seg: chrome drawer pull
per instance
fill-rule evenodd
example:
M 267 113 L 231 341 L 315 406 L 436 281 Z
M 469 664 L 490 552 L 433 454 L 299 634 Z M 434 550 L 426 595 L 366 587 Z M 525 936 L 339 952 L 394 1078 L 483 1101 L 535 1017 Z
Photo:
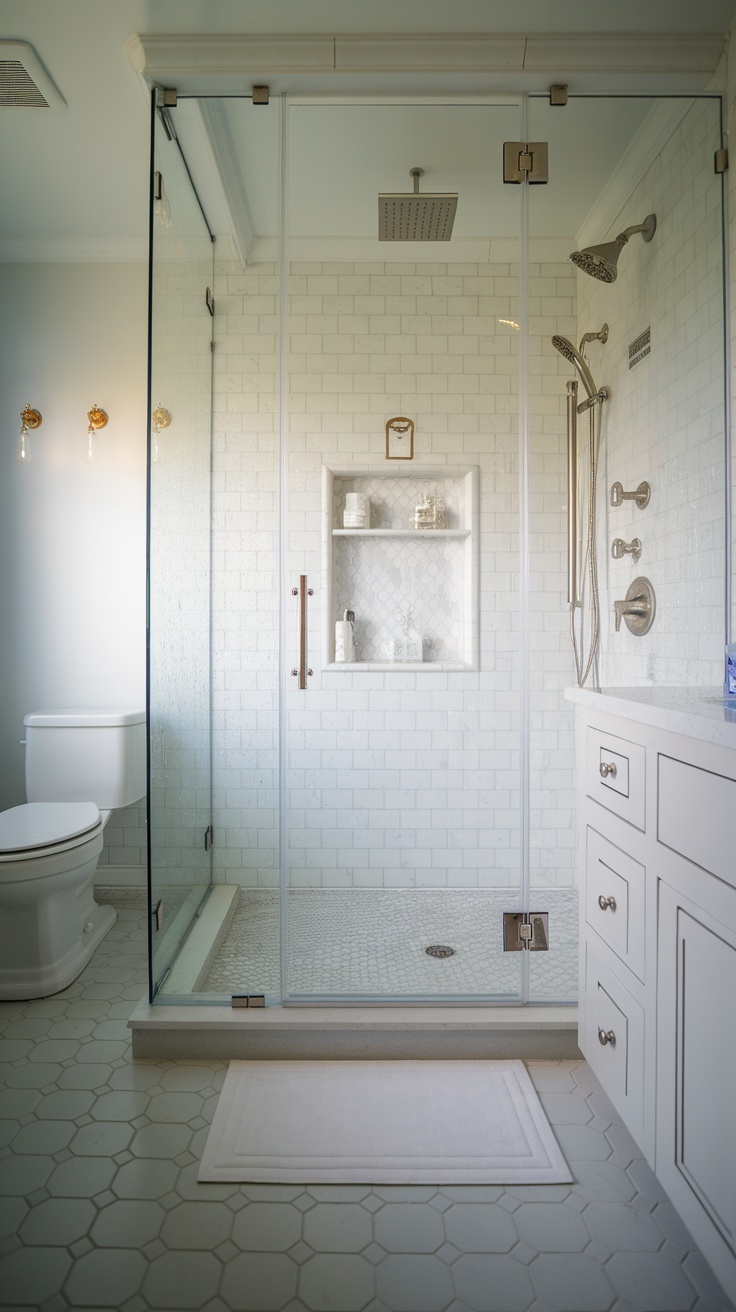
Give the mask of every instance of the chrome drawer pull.
M 599 1027 L 598 1034 L 599 1041 L 602 1046 L 606 1046 L 608 1044 L 615 1044 L 615 1035 L 612 1030 L 606 1031 Z
M 610 908 L 614 913 L 616 909 L 616 901 L 613 896 L 605 897 L 604 895 L 600 895 L 598 899 L 598 903 L 601 910 L 605 911 Z
M 615 762 L 606 763 L 601 761 L 599 768 L 599 772 L 602 778 L 607 778 L 610 774 L 611 778 L 615 778 L 617 774 L 617 767 Z

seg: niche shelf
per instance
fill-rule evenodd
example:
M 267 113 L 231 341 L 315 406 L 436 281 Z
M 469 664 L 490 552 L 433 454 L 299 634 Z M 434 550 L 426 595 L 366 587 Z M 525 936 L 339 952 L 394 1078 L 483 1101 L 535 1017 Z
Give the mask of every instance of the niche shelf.
M 435 467 L 335 469 L 323 466 L 322 511 L 323 593 L 323 634 L 324 670 L 341 671 L 443 672 L 478 669 L 478 468 Z M 416 503 L 429 492 L 445 499 L 448 528 L 416 530 L 412 527 Z M 346 608 L 355 611 L 356 662 L 334 661 L 334 625 Z M 411 609 L 411 626 L 422 636 L 424 660 L 411 662 L 391 660 L 391 639 L 401 636 L 407 611 Z M 362 492 L 371 502 L 371 525 L 362 530 L 342 528 L 346 493 Z

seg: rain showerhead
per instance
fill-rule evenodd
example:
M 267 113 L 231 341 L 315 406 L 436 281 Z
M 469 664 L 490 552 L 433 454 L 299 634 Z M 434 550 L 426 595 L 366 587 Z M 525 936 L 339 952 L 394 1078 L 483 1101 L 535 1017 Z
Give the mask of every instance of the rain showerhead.
M 656 216 L 650 213 L 642 224 L 629 227 L 619 234 L 613 242 L 588 247 L 572 253 L 569 258 L 582 271 L 605 283 L 611 283 L 617 279 L 617 263 L 621 251 L 633 234 L 641 232 L 644 242 L 650 242 L 656 230 Z
M 410 193 L 389 193 L 379 194 L 379 241 L 450 241 L 458 202 L 458 193 L 419 193 L 419 179 L 424 173 L 423 169 L 416 167 L 409 171 L 414 180 L 414 191 Z

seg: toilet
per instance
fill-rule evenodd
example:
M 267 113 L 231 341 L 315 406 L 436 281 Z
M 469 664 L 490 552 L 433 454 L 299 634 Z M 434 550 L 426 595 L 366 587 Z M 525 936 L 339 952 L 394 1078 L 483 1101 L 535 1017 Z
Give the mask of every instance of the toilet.
M 78 976 L 116 919 L 114 908 L 94 902 L 93 879 L 103 844 L 103 829 L 111 811 L 139 801 L 146 793 L 146 719 L 144 711 L 56 711 L 30 713 L 24 717 L 26 751 L 25 768 L 27 802 L 0 813 L 0 1000 L 23 1000 L 48 996 L 62 990 Z

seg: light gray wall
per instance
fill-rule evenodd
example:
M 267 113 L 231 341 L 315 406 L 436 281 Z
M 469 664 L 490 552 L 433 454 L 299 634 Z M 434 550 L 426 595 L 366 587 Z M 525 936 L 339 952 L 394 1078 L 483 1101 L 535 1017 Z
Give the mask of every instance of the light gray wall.
M 3 400 L 0 487 L 0 808 L 24 801 L 23 749 L 18 746 L 24 712 L 51 707 L 144 706 L 145 693 L 145 521 L 147 276 L 144 265 L 41 264 L 0 266 L 0 396 Z M 110 421 L 100 436 L 98 464 L 89 468 L 80 458 L 88 411 L 94 403 L 108 411 Z M 43 413 L 43 424 L 33 437 L 33 461 L 24 469 L 15 458 L 21 411 L 27 402 Z

